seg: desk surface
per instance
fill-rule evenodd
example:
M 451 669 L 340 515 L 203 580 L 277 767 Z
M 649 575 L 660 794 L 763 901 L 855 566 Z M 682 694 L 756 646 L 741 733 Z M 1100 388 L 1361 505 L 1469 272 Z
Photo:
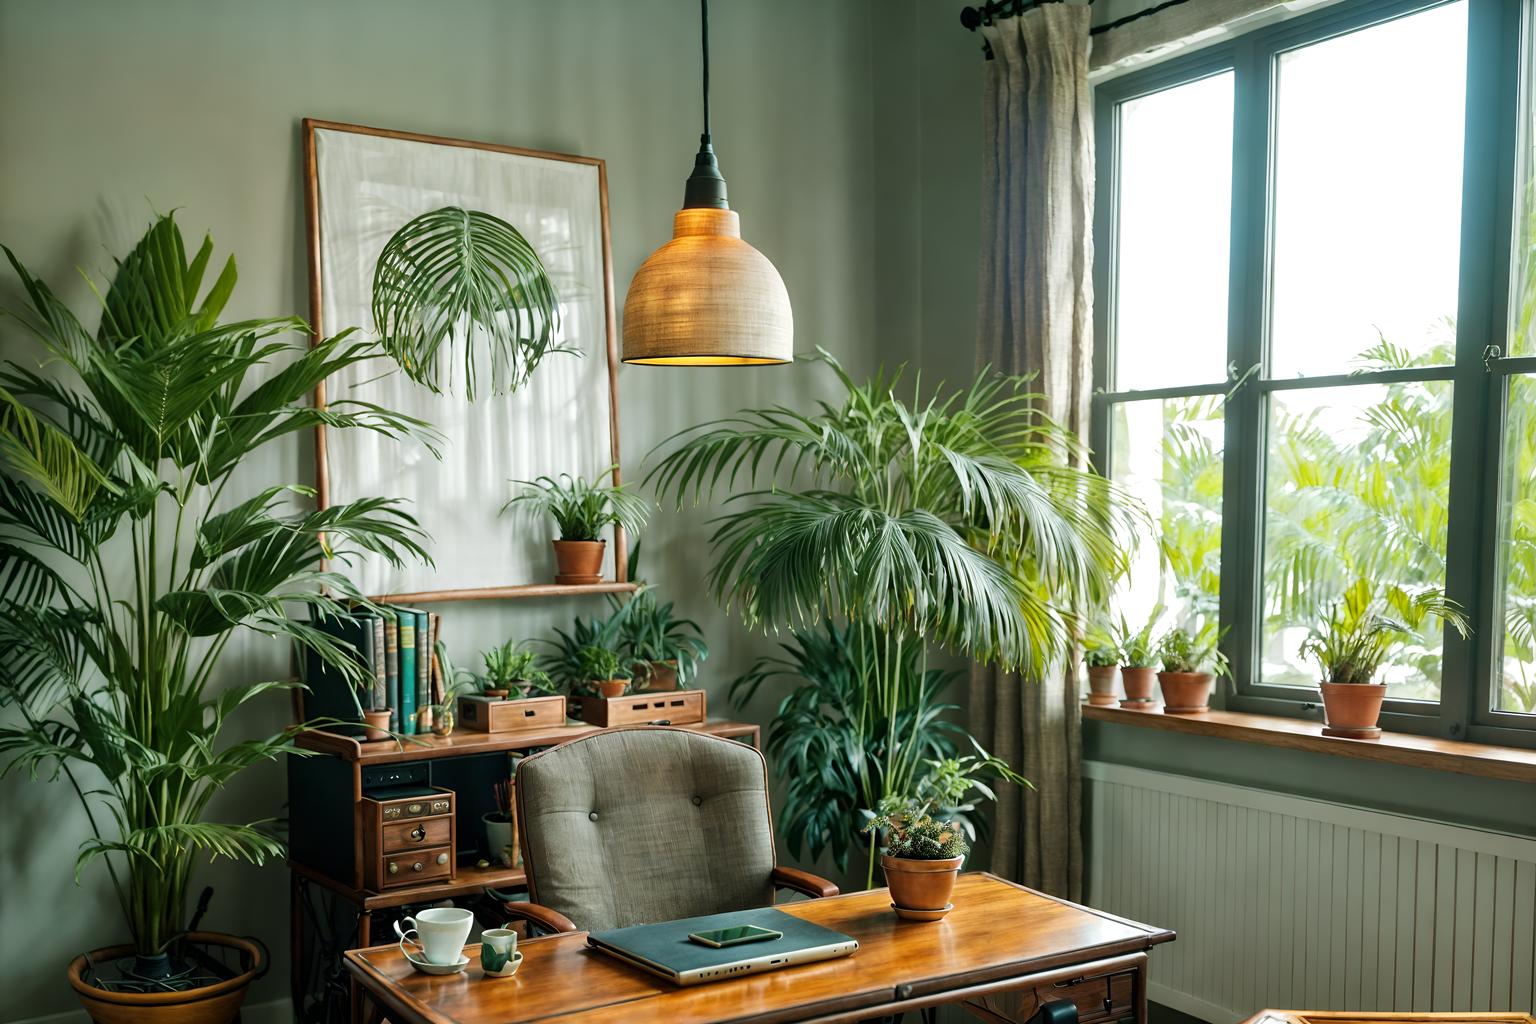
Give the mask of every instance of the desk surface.
M 1174 938 L 1174 933 L 1054 899 L 985 873 L 966 873 L 957 882 L 954 911 L 938 923 L 906 923 L 892 914 L 886 889 L 782 905 L 779 909 L 857 938 L 862 947 L 851 957 L 682 989 L 587 949 L 585 932 L 521 942 L 525 957 L 517 977 L 485 980 L 478 966 L 478 946 L 466 947 L 472 965 L 459 975 L 433 978 L 413 971 L 394 945 L 346 952 L 346 964 L 394 1024 L 512 1024 L 536 1020 L 613 1022 L 653 1019 L 675 1024 L 703 1024 L 707 1022 L 799 1020 L 961 989 L 969 986 L 1144 950 Z

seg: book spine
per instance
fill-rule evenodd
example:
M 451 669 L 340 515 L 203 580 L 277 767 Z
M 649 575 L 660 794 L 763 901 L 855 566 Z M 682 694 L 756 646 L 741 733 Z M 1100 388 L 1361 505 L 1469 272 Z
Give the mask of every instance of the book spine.
M 398 611 L 398 633 L 401 733 L 411 736 L 417 732 L 416 647 L 416 618 L 413 612 Z
M 417 655 L 416 660 L 416 687 L 417 707 L 423 711 L 423 721 L 425 728 L 430 729 L 432 722 L 431 666 L 432 660 L 432 651 L 430 621 L 428 613 L 419 610 L 416 614 Z
M 442 668 L 437 653 L 437 649 L 440 637 L 441 615 L 437 613 L 430 613 L 429 619 L 430 635 L 430 668 L 429 677 L 433 702 L 438 704 L 442 703 L 446 690 L 442 676 Z
M 372 666 L 374 673 L 374 681 L 369 709 L 375 711 L 387 710 L 389 706 L 387 689 L 386 650 L 383 616 L 371 616 L 373 643 Z
M 395 617 L 391 612 L 386 612 L 383 619 L 385 636 L 385 651 L 386 693 L 387 707 L 391 711 L 390 728 L 392 732 L 401 733 L 403 723 L 401 713 L 401 707 L 398 668 L 398 625 Z

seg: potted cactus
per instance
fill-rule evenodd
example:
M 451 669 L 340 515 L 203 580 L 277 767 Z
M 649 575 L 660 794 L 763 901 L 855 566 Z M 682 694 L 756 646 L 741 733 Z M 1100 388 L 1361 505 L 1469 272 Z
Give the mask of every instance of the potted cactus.
M 1157 654 L 1163 669 L 1156 674 L 1163 696 L 1164 714 L 1189 714 L 1202 713 L 1209 710 L 1209 699 L 1216 676 L 1227 674 L 1227 660 L 1218 647 L 1221 633 L 1212 622 L 1197 630 L 1176 626 L 1163 635 L 1157 645 Z
M 958 873 L 970 848 L 959 822 L 932 817 L 927 804 L 911 801 L 886 800 L 876 815 L 865 824 L 865 832 L 884 833 L 886 840 L 880 861 L 891 894 L 893 911 L 905 920 L 938 921 L 954 907 L 950 900 Z
M 1323 675 L 1319 685 L 1326 715 L 1325 735 L 1357 739 L 1372 739 L 1380 736 L 1379 717 L 1387 687 L 1375 680 L 1380 665 L 1399 645 L 1420 632 L 1427 621 L 1437 620 L 1454 628 L 1462 637 L 1468 634 L 1468 624 L 1458 605 L 1447 599 L 1439 588 L 1412 593 L 1391 585 L 1378 593 L 1365 580 L 1359 580 L 1333 607 L 1320 625 L 1312 629 L 1300 648 L 1301 655 L 1315 658 Z

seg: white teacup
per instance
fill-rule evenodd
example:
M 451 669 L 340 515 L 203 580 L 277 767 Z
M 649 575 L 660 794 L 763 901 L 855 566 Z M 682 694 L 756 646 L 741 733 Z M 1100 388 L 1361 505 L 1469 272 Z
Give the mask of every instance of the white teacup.
M 418 958 L 435 965 L 456 965 L 463 959 L 462 949 L 467 940 L 474 921 L 473 912 L 464 909 L 443 907 L 423 910 L 413 917 L 409 915 L 402 920 L 410 926 L 404 930 L 398 920 L 394 927 L 399 937 L 401 952 L 410 957 L 413 952 L 407 948 L 407 942 L 419 946 L 421 952 Z

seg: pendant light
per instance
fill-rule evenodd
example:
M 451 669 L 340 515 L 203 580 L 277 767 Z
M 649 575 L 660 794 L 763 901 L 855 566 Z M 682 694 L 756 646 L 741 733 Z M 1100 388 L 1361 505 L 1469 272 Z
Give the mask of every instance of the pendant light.
M 728 207 L 726 187 L 711 144 L 709 109 L 708 0 L 700 0 L 703 65 L 703 134 L 693 170 L 686 183 L 683 207 L 674 216 L 674 237 L 645 260 L 632 280 L 624 305 L 623 362 L 654 365 L 754 365 L 786 363 L 793 360 L 793 317 L 786 288 L 773 263 L 741 238 L 739 216 Z

